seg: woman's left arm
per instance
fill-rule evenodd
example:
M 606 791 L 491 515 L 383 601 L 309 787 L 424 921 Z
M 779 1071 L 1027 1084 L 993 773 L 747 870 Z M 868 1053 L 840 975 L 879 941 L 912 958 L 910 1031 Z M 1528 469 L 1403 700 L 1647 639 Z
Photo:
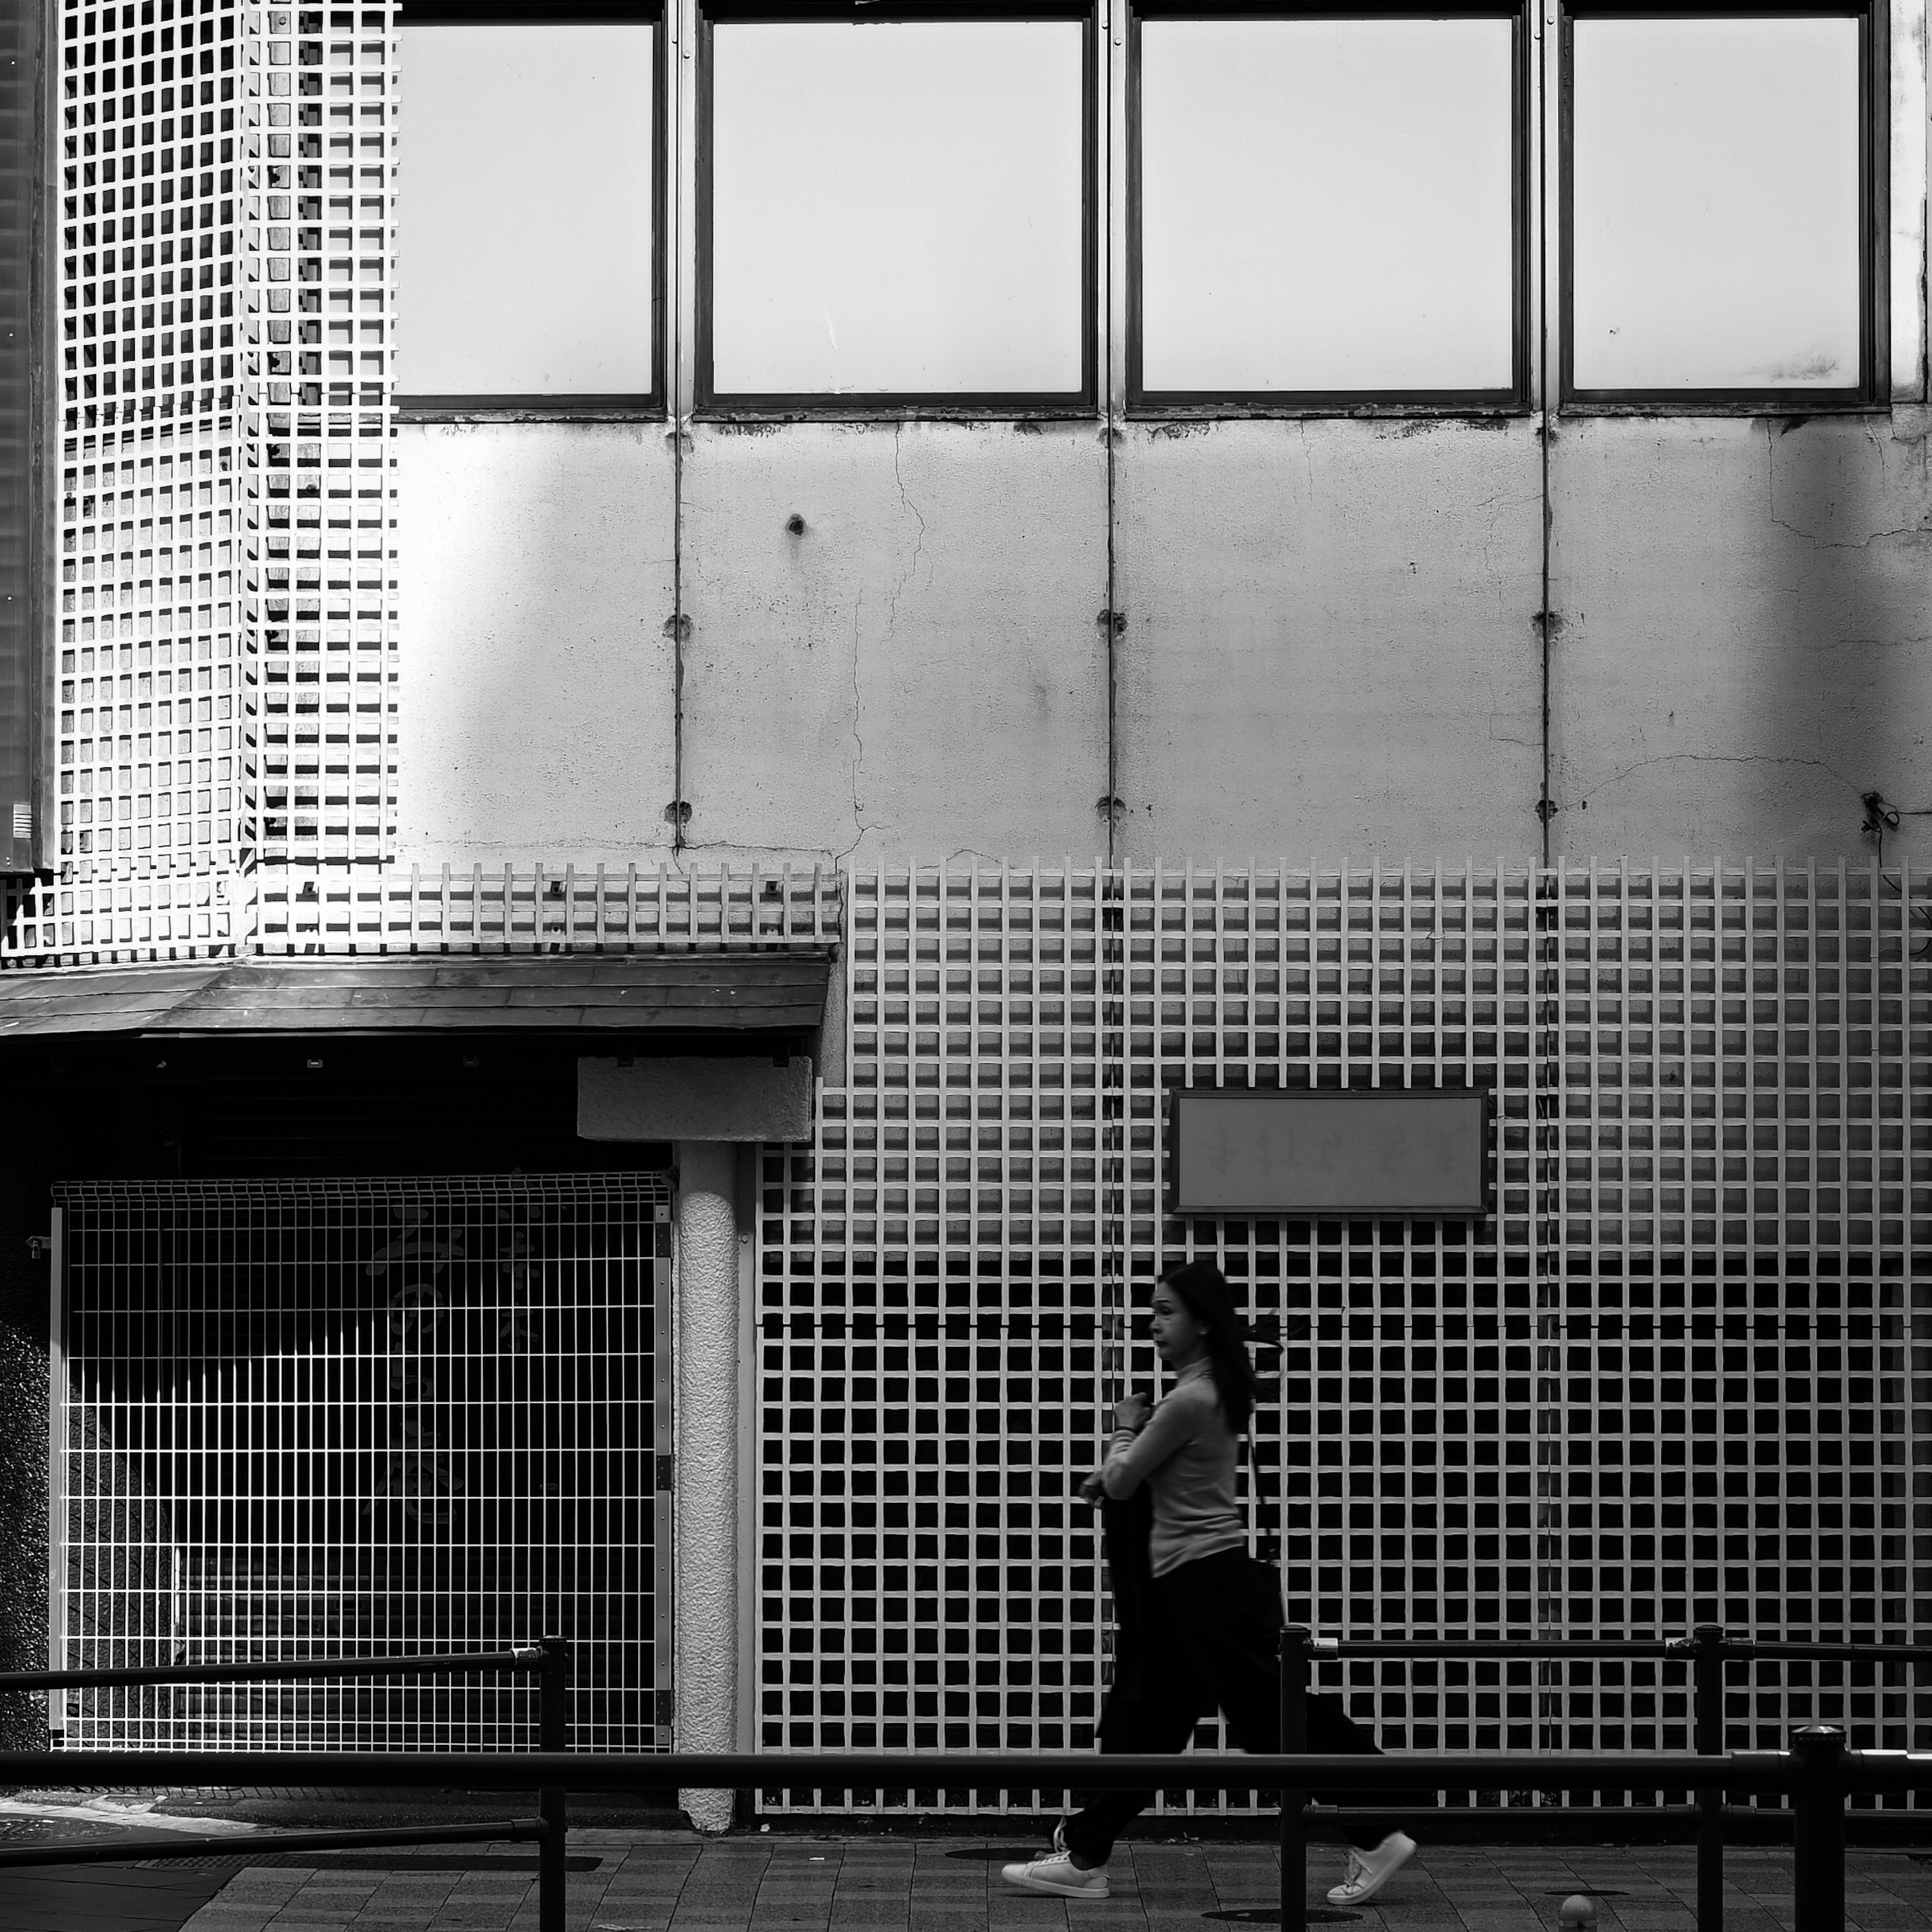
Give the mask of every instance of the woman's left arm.
M 1107 1496 L 1118 1501 L 1132 1496 L 1150 1475 L 1194 1437 L 1198 1421 L 1190 1390 L 1178 1390 L 1154 1410 L 1151 1419 L 1138 1433 L 1127 1439 L 1118 1435 L 1106 1458 L 1100 1475 Z

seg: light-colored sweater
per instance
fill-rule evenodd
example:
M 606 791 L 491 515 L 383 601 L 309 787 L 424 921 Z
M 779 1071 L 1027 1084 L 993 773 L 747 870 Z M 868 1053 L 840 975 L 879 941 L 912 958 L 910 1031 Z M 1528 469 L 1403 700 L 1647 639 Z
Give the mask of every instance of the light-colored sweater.
M 1154 1496 L 1150 1552 L 1152 1574 L 1160 1577 L 1185 1563 L 1228 1549 L 1245 1546 L 1246 1529 L 1236 1505 L 1237 1438 L 1228 1426 L 1205 1357 L 1178 1372 L 1174 1388 L 1139 1432 L 1116 1431 L 1102 1469 L 1102 1485 L 1110 1498 L 1125 1499 L 1146 1482 Z

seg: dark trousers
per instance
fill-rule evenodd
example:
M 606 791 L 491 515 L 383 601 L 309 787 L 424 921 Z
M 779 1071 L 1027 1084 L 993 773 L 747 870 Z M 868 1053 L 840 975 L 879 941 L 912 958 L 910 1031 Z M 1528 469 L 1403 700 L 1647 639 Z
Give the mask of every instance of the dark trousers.
M 1109 1693 L 1099 1736 L 1103 1755 L 1174 1752 L 1185 1748 L 1199 1719 L 1220 1708 L 1235 1745 L 1246 1752 L 1274 1753 L 1280 1748 L 1279 1624 L 1273 1577 L 1240 1551 L 1228 1551 L 1196 1560 L 1154 1580 L 1154 1611 L 1136 1695 Z M 1095 1793 L 1064 1826 L 1066 1846 L 1092 1864 L 1105 1863 L 1120 1832 L 1154 1800 L 1151 1790 L 1111 1790 Z M 1341 1696 L 1311 1695 L 1307 1700 L 1307 1749 L 1316 1754 L 1381 1755 L 1370 1735 L 1345 1715 Z M 1433 1792 L 1318 1793 L 1316 1802 L 1354 1807 L 1433 1804 Z M 1347 1827 L 1352 1841 L 1366 1850 L 1396 1828 L 1392 1819 L 1355 1819 Z

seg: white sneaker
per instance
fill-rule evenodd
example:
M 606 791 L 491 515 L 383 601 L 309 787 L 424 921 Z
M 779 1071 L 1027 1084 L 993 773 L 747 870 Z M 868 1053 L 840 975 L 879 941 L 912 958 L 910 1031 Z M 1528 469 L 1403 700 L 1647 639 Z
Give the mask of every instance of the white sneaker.
M 1342 1882 L 1328 1892 L 1327 1898 L 1330 1905 L 1344 1906 L 1362 1904 L 1374 1898 L 1415 1852 L 1418 1846 L 1406 1834 L 1399 1832 L 1390 1834 L 1370 1852 L 1351 1851 L 1347 1873 Z
M 1058 1848 L 1029 1862 L 1006 1864 L 1002 1868 L 1002 1876 L 1007 1883 L 1021 1890 L 1065 1897 L 1106 1900 L 1112 1895 L 1105 1866 L 1084 1870 L 1076 1866 L 1065 1849 Z

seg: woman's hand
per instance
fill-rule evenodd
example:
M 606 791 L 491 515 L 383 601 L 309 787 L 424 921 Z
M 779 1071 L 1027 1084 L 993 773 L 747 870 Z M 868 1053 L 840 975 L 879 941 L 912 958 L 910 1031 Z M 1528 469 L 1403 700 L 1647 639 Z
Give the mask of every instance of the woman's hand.
M 1152 1412 L 1152 1404 L 1145 1396 L 1136 1392 L 1130 1394 L 1115 1406 L 1114 1414 L 1114 1426 L 1118 1429 L 1138 1431 L 1144 1426 Z
M 1101 1471 L 1096 1470 L 1084 1480 L 1077 1493 L 1081 1502 L 1090 1506 L 1097 1505 L 1104 1496 L 1103 1478 Z

